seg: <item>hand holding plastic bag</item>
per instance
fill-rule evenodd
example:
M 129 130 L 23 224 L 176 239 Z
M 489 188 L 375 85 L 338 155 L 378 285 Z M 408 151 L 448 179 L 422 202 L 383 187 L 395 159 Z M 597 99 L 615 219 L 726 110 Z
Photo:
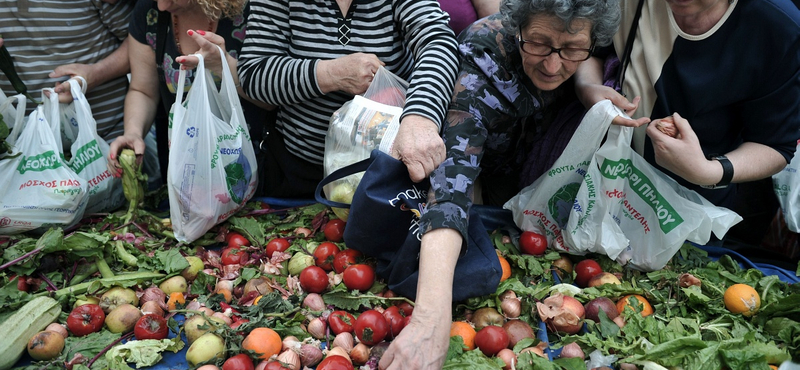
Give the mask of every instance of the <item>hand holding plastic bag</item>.
M 257 166 L 254 151 L 230 70 L 224 57 L 225 53 L 220 50 L 220 56 L 223 64 L 221 85 L 219 92 L 210 73 L 205 67 L 202 56 L 198 55 L 199 61 L 192 86 L 184 103 L 182 94 L 187 71 L 181 70 L 177 97 L 172 109 L 169 161 L 167 180 L 171 219 L 176 238 L 180 241 L 191 242 L 202 236 L 213 226 L 225 220 L 242 208 L 255 192 L 257 183 Z
M 332 115 L 325 143 L 324 164 L 324 175 L 326 176 L 338 169 L 367 158 L 374 148 L 391 155 L 392 145 L 399 129 L 399 120 L 405 100 L 408 83 L 381 66 L 376 73 L 371 84 L 363 96 L 355 96 L 353 100 L 347 102 Z M 333 182 L 325 186 L 324 190 L 327 198 L 334 201 L 349 204 L 362 175 L 358 173 Z M 347 220 L 348 210 L 334 207 L 334 211 L 342 220 Z

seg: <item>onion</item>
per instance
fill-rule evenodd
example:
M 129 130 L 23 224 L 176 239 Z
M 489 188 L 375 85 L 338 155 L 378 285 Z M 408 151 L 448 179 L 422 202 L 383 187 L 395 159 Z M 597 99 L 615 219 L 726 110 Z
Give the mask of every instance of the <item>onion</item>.
M 350 352 L 350 356 L 353 363 L 359 366 L 364 365 L 369 360 L 370 350 L 368 346 L 363 343 L 357 343 Z
M 303 343 L 300 348 L 300 356 L 301 364 L 306 367 L 311 367 L 319 363 L 322 359 L 322 352 L 319 347 L 309 344 Z
M 156 286 L 151 286 L 143 291 L 142 295 L 139 299 L 139 303 L 143 304 L 147 302 L 154 301 L 159 304 L 162 308 L 166 309 L 166 293 Z
M 158 315 L 163 317 L 164 315 L 164 311 L 156 301 L 148 301 L 141 305 L 140 311 L 141 310 L 143 314 L 148 314 L 150 313 Z
M 517 298 L 517 297 L 516 293 L 512 290 L 509 289 L 502 293 L 498 298 L 499 298 L 501 302 L 504 300 L 512 298 Z
M 286 336 L 282 341 L 282 351 L 284 351 L 288 349 L 294 349 L 298 348 L 301 342 L 294 336 L 289 335 L 291 336 Z
M 45 331 L 50 331 L 55 332 L 59 334 L 66 339 L 69 335 L 65 325 L 56 322 L 49 324 L 45 329 Z
M 354 344 L 354 340 L 353 335 L 349 332 L 345 331 L 340 333 L 336 335 L 332 344 L 332 348 L 336 348 L 338 347 L 343 349 L 349 354 L 353 348 Z
M 576 358 L 585 359 L 585 354 L 581 347 L 577 343 L 573 342 L 568 344 L 563 347 L 560 353 L 559 357 L 564 358 Z
M 322 296 L 316 293 L 309 293 L 303 301 L 302 306 L 310 310 L 315 311 L 323 311 L 325 308 L 325 304 L 323 300 Z
M 278 355 L 277 360 L 284 364 L 285 367 L 288 367 L 293 370 L 301 370 L 301 364 L 299 356 L 295 351 L 291 350 L 286 350 Z
M 500 358 L 506 365 L 502 368 L 505 370 L 515 369 L 517 361 L 517 357 L 515 353 L 511 350 L 507 348 L 504 348 L 497 353 L 496 357 Z
M 341 356 L 351 361 L 351 360 L 348 353 L 341 347 L 335 347 L 331 349 L 330 349 L 327 354 L 328 357 L 333 356 Z
M 309 323 L 307 327 L 307 332 L 313 337 L 317 339 L 321 339 L 325 337 L 326 323 L 322 319 L 318 318 L 313 318 Z
M 521 303 L 519 298 L 505 298 L 501 303 L 500 307 L 505 317 L 511 319 L 515 319 L 519 317 L 521 308 Z

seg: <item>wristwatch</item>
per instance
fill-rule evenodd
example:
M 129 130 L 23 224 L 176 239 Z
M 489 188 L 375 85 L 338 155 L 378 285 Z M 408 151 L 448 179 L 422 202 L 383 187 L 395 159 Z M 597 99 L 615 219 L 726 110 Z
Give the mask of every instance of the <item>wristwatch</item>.
M 725 155 L 720 155 L 714 154 L 709 156 L 709 160 L 716 160 L 722 165 L 723 171 L 723 175 L 721 179 L 717 184 L 711 185 L 706 185 L 700 186 L 707 189 L 717 189 L 726 188 L 730 183 L 733 177 L 734 171 L 733 165 L 730 161 Z

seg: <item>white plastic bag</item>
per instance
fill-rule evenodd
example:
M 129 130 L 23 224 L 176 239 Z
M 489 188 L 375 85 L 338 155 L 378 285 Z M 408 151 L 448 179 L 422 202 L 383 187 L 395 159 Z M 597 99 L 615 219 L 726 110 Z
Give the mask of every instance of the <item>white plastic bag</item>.
M 67 166 L 61 155 L 62 151 L 61 141 L 56 138 L 59 133 L 57 94 L 49 88 L 51 94 L 49 99 L 43 98 L 44 104 L 37 107 L 28 118 L 24 126 L 19 120 L 15 124 L 15 128 L 9 137 L 9 142 L 14 143 L 14 153 L 0 160 L 0 176 L 4 183 L 0 190 L 0 234 L 12 234 L 33 231 L 44 231 L 51 226 L 68 227 L 73 225 L 82 218 L 88 200 L 88 188 L 86 182 Z M 24 114 L 25 98 L 21 95 L 16 95 L 18 104 L 16 109 Z
M 606 100 L 595 105 L 587 112 L 562 153 L 548 171 L 505 203 L 504 208 L 511 210 L 516 224 L 522 230 L 535 232 L 545 236 L 549 245 L 559 250 L 570 252 L 571 248 L 563 243 L 562 229 L 566 226 L 577 193 L 592 157 L 602 141 L 603 136 L 617 112 L 610 101 Z
M 61 120 L 62 135 L 64 127 L 71 127 L 75 125 L 77 131 L 70 148 L 70 159 L 65 163 L 88 183 L 89 197 L 85 212 L 89 213 L 108 212 L 113 211 L 120 207 L 125 200 L 122 189 L 121 179 L 113 177 L 108 170 L 107 161 L 110 149 L 108 143 L 97 134 L 96 127 L 96 122 L 92 115 L 91 108 L 77 80 L 71 78 L 70 85 L 73 102 L 67 105 L 72 118 L 67 122 Z M 63 112 L 64 104 L 60 104 L 60 115 L 63 119 Z
M 219 92 L 210 73 L 205 67 L 202 56 L 196 55 L 199 59 L 193 83 L 184 103 L 182 99 L 186 72 L 180 71 L 178 94 L 172 109 L 172 122 L 167 182 L 171 219 L 176 239 L 183 242 L 191 242 L 200 237 L 215 225 L 225 220 L 242 208 L 255 192 L 257 183 L 257 168 L 255 155 L 240 103 L 228 65 L 224 57 L 225 53 L 219 48 L 222 62 L 222 80 Z
M 787 226 L 791 231 L 796 233 L 800 232 L 800 140 L 798 140 L 798 145 L 794 156 L 790 163 L 780 172 L 772 176 L 773 184 L 775 193 L 779 201 Z
M 606 142 L 599 148 L 594 156 L 575 199 L 564 235 L 565 242 L 572 247 L 572 253 L 596 252 L 605 254 L 621 263 L 640 270 L 651 271 L 663 268 L 687 240 L 700 244 L 708 243 L 712 232 L 721 239 L 729 228 L 742 220 L 740 216 L 725 208 L 714 205 L 695 192 L 684 187 L 648 163 L 629 146 L 634 128 L 613 125 L 609 128 Z
M 376 73 L 368 89 L 362 96 L 358 95 L 352 100 L 347 102 L 331 116 L 325 143 L 324 162 L 324 175 L 326 176 L 338 169 L 367 158 L 373 149 L 379 149 L 389 155 L 400 124 L 399 119 L 402 114 L 408 82 L 395 75 L 381 66 Z M 363 173 L 359 173 L 335 181 L 325 186 L 324 189 L 327 199 L 344 203 L 351 203 L 352 197 Z M 349 213 L 347 209 L 333 208 L 338 217 L 346 221 Z

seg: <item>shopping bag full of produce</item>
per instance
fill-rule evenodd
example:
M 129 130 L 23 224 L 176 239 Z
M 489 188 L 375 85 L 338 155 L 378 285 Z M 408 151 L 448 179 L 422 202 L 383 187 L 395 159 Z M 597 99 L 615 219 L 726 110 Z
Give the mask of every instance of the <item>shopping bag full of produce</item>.
M 381 66 L 376 72 L 368 89 L 363 95 L 356 95 L 352 100 L 347 102 L 331 116 L 325 142 L 324 163 L 324 175 L 326 176 L 341 168 L 369 157 L 372 150 L 377 149 L 391 155 L 392 145 L 399 129 L 408 82 Z M 355 174 L 333 182 L 323 188 L 328 199 L 344 203 L 351 203 L 354 192 L 363 174 Z M 349 215 L 347 208 L 332 208 L 337 216 L 346 221 Z
M 734 212 L 722 207 L 717 207 L 697 193 L 684 187 L 648 163 L 630 147 L 633 128 L 613 125 L 609 128 L 606 142 L 598 149 L 576 196 L 566 228 L 563 234 L 566 243 L 573 246 L 576 251 L 602 253 L 636 269 L 648 271 L 662 269 L 687 240 L 702 245 L 709 241 L 712 233 L 720 239 L 734 225 L 743 219 Z
M 521 230 L 535 232 L 546 237 L 549 246 L 561 251 L 572 252 L 571 247 L 565 244 L 562 235 L 562 229 L 566 226 L 575 197 L 594 153 L 600 145 L 605 132 L 618 112 L 609 100 L 605 100 L 595 105 L 587 112 L 562 153 L 548 171 L 504 204 L 504 208 L 512 211 L 514 221 Z
M 257 168 L 255 155 L 234 83 L 222 50 L 220 49 L 222 64 L 222 81 L 218 91 L 210 72 L 204 68 L 203 56 L 198 55 L 199 61 L 192 86 L 184 102 L 182 98 L 187 71 L 181 70 L 176 101 L 172 108 L 172 126 L 170 132 L 170 148 L 167 180 L 171 222 L 175 236 L 179 241 L 190 242 L 200 237 L 215 225 L 227 219 L 242 207 L 254 194 L 257 183 Z
M 15 124 L 8 141 L 13 144 L 12 153 L 0 158 L 0 178 L 4 179 L 4 183 L 0 190 L 0 234 L 13 234 L 32 231 L 43 231 L 52 226 L 67 227 L 74 225 L 81 219 L 86 208 L 88 197 L 87 182 L 73 171 L 66 163 L 62 156 L 63 150 L 59 139 L 57 94 L 49 88 L 50 98 L 43 97 L 44 104 L 40 105 L 31 114 L 24 125 L 20 121 Z M 25 96 L 17 95 L 18 103 L 16 110 L 24 112 Z

